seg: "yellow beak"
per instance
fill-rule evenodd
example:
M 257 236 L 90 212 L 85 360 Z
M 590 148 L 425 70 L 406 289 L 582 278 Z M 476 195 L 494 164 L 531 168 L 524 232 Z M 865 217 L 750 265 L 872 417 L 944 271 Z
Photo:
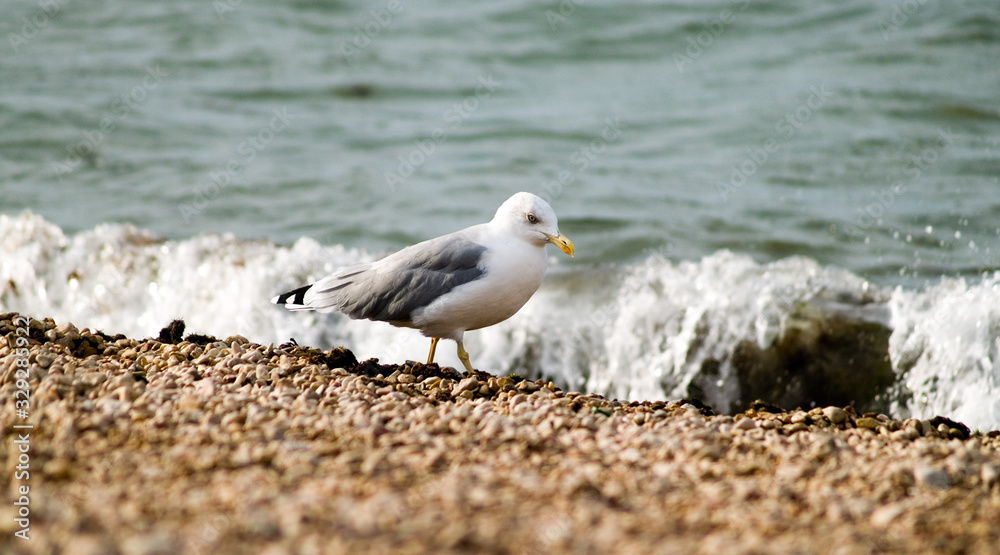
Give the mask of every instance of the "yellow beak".
M 573 256 L 575 252 L 575 247 L 570 239 L 561 233 L 557 236 L 554 236 L 546 234 L 548 241 L 549 242 L 555 245 L 568 255 Z

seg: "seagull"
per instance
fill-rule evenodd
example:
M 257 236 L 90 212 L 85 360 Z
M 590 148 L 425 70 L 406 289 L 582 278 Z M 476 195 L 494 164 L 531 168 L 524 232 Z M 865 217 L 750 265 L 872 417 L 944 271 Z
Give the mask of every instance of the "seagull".
M 491 221 L 412 245 L 374 262 L 348 266 L 318 281 L 276 296 L 271 301 L 292 310 L 315 310 L 321 312 L 340 312 L 352 318 L 386 322 L 397 327 L 415 328 L 431 340 L 427 364 L 433 363 L 438 340 L 447 338 L 456 342 L 458 356 L 469 374 L 473 368 L 463 342 L 464 332 L 491 326 L 510 318 L 524 305 L 540 286 L 547 266 L 546 244 L 551 243 L 572 257 L 576 250 L 571 240 L 559 232 L 557 218 L 549 203 L 534 194 L 521 192 L 512 196 L 499 207 Z

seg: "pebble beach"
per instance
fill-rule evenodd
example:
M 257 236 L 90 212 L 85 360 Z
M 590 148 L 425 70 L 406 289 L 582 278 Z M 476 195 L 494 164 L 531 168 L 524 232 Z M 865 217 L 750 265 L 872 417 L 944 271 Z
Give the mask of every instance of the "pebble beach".
M 183 323 L 174 321 L 155 338 L 136 339 L 12 313 L 0 315 L 0 387 L 5 501 L 0 508 L 1 551 L 32 553 L 539 553 L 965 553 L 996 553 L 1000 536 L 1000 433 L 969 428 L 946 417 L 900 420 L 847 407 L 780 408 L 759 400 L 736 415 L 719 415 L 696 399 L 627 402 L 558 389 L 553 383 L 478 372 L 473 377 L 433 364 L 360 361 L 344 347 L 323 351 L 293 344 L 259 346 L 240 336 L 222 338 L 184 334 Z M 19 535 L 17 499 L 20 487 L 30 487 L 27 541 Z M 17 424 L 30 427 L 29 462 L 19 459 Z M 18 382 L 19 337 L 27 337 L 28 378 Z M 31 399 L 26 413 L 15 412 L 15 393 L 25 385 Z M 20 463 L 30 474 L 17 478 Z

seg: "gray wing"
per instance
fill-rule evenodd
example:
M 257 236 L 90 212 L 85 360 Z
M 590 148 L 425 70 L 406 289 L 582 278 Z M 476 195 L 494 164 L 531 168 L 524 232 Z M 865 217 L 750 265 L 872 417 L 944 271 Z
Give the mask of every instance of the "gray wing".
M 451 235 L 434 239 L 408 247 L 375 263 L 351 266 L 313 284 L 287 293 L 276 298 L 280 304 L 288 303 L 322 311 L 340 311 L 352 318 L 394 322 L 402 324 L 411 323 L 413 311 L 428 305 L 454 288 L 482 277 L 485 272 L 481 264 L 487 248 L 460 236 Z

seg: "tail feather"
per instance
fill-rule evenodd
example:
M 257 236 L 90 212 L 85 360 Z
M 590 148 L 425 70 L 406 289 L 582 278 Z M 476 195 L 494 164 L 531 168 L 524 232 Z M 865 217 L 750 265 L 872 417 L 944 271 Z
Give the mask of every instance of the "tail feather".
M 302 310 L 312 308 L 305 304 L 305 293 L 311 288 L 313 284 L 309 284 L 285 293 L 279 295 L 271 299 L 271 303 L 282 305 L 291 310 Z

